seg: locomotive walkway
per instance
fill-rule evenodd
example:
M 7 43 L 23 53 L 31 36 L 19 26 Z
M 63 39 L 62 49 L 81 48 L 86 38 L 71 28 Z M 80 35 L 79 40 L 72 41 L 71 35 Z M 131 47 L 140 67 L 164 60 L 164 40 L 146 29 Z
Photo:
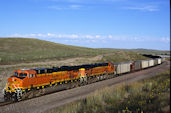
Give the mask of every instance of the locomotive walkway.
M 154 76 L 155 76 L 159 73 L 164 71 L 170 69 L 170 62 L 167 61 L 162 64 L 158 66 L 143 70 L 132 73 L 125 74 L 121 76 L 106 80 L 94 83 L 84 86 L 68 90 L 62 91 L 55 93 L 39 97 L 23 101 L 15 103 L 0 107 L 0 113 L 35 113 L 46 112 L 52 109 L 65 104 L 84 98 L 89 94 L 95 91 L 95 90 L 103 88 L 107 86 L 111 86 L 113 85 L 115 86 L 120 84 L 127 83 L 131 82 L 136 81 Z

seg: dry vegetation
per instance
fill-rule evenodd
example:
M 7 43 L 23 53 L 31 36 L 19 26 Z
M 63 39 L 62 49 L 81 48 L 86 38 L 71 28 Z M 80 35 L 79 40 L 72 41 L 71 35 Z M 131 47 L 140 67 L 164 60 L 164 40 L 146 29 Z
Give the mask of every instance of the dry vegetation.
M 140 112 L 161 113 L 170 113 L 170 71 L 169 71 L 162 73 L 157 76 L 150 79 L 144 80 L 140 82 L 136 82 L 115 87 L 108 87 L 104 89 L 96 91 L 96 92 L 90 95 L 85 99 L 74 102 L 71 103 L 61 107 L 59 107 L 49 112 L 52 113 L 136 113 Z
M 131 61 L 140 60 L 149 59 L 149 58 L 142 56 L 138 54 L 133 53 L 135 52 L 125 51 L 118 51 L 112 54 L 104 55 L 103 58 L 99 61 L 102 62 L 107 62 L 105 61 L 112 62 L 122 62 Z

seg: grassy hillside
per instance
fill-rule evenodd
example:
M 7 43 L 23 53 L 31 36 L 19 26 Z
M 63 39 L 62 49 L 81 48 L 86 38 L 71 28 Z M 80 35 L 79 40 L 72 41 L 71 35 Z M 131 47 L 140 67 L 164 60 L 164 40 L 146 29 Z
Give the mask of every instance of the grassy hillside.
M 159 50 L 147 49 L 120 49 L 106 48 L 101 48 L 104 50 L 113 50 L 120 51 L 129 52 L 127 51 L 131 52 L 135 52 L 139 54 L 148 54 L 161 55 L 170 55 L 170 51 Z
M 80 57 L 90 57 L 99 55 L 112 53 L 113 56 L 109 55 L 109 57 L 105 56 L 104 57 L 102 60 L 102 61 L 106 61 L 110 60 L 117 61 L 127 60 L 134 59 L 142 59 L 146 58 L 141 56 L 142 55 L 138 55 L 134 52 L 127 52 L 123 50 L 105 49 L 96 49 L 80 47 L 64 45 L 63 44 L 59 44 L 47 41 L 39 40 L 40 39 L 22 38 L 0 38 L 0 64 L 11 64 L 25 62 L 45 61 L 46 59 L 57 60 L 65 59 L 69 58 Z M 117 57 L 118 54 L 121 57 Z M 135 58 L 133 57 L 136 56 Z
M 112 54 L 104 55 L 102 59 L 101 58 L 101 62 L 107 62 L 105 61 L 110 62 L 112 61 L 113 62 L 121 62 L 132 61 L 139 60 L 150 59 L 146 57 L 145 57 L 134 52 L 126 51 L 117 51 Z
M 41 40 L 36 39 L 24 38 L 0 38 L 0 62 L 1 64 L 10 63 L 14 63 L 20 61 L 20 62 L 27 61 L 31 61 L 49 59 L 60 59 L 77 57 L 86 56 L 97 56 L 95 55 L 107 53 L 110 51 L 108 50 L 102 50 L 87 48 L 72 46 L 65 45 Z
M 136 52 L 142 54 L 149 54 L 162 55 L 170 55 L 170 51 L 161 51 L 157 50 L 145 49 L 133 49 L 130 51 Z
M 170 111 L 170 72 L 169 70 L 165 72 L 160 74 L 159 75 L 149 79 L 141 81 L 123 85 L 108 87 L 104 89 L 98 90 L 95 92 L 89 95 L 87 98 L 73 102 L 50 111 L 49 113 L 101 113 L 169 113 Z

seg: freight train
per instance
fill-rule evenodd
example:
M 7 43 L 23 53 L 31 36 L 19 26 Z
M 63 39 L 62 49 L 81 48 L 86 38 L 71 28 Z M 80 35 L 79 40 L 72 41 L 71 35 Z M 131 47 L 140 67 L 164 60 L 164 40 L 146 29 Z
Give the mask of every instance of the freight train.
M 19 69 L 14 71 L 12 76 L 9 77 L 5 87 L 3 91 L 5 101 L 20 101 L 25 99 L 34 97 L 54 92 L 58 91 L 88 84 L 102 80 L 112 78 L 118 76 L 122 74 L 140 70 L 154 66 L 161 64 L 164 60 L 161 58 L 154 58 L 156 59 L 143 60 L 126 62 L 118 63 L 101 63 L 89 64 L 74 66 L 67 66 L 48 68 L 25 69 Z

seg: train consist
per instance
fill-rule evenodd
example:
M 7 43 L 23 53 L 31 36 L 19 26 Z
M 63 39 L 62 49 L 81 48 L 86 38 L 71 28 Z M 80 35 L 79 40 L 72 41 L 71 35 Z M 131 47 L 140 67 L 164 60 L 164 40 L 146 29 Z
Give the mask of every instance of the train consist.
M 19 101 L 25 99 L 34 97 L 50 93 L 58 91 L 75 87 L 88 84 L 102 80 L 112 78 L 122 74 L 131 72 L 147 68 L 161 64 L 164 60 L 161 58 L 154 58 L 156 59 L 143 60 L 120 63 L 104 63 L 88 64 L 76 66 L 67 66 L 48 68 L 25 69 L 23 69 L 15 70 L 12 76 L 8 78 L 8 80 L 5 87 L 3 91 L 4 95 L 4 100 L 7 101 Z

